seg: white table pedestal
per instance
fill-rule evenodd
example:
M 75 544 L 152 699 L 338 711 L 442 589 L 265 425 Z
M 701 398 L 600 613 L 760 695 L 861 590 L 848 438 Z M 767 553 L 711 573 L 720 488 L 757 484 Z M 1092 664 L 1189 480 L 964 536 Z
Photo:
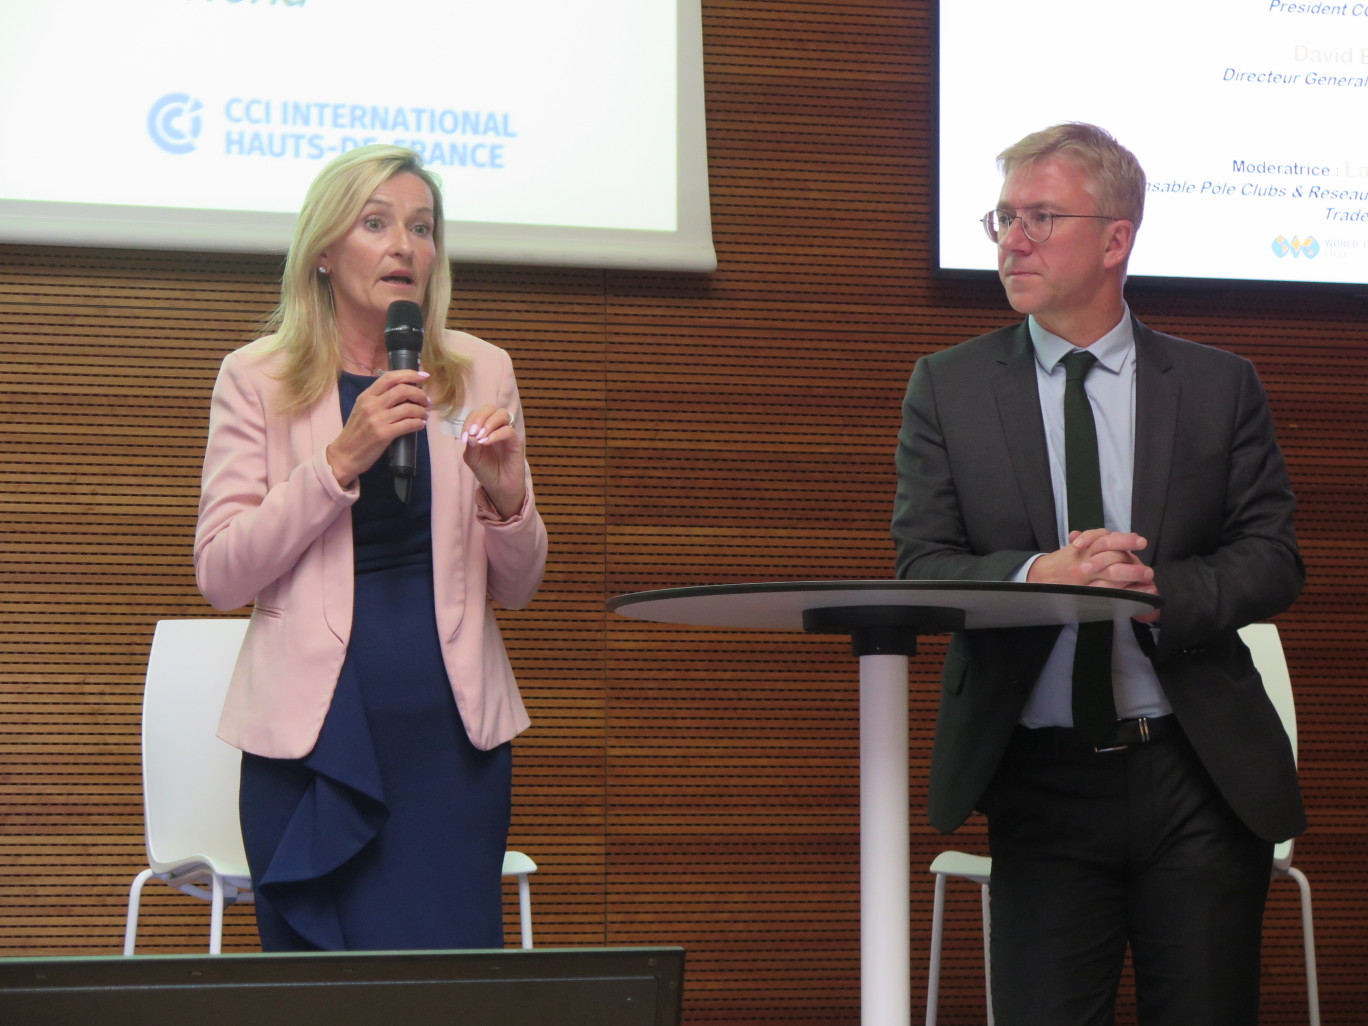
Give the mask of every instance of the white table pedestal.
M 860 657 L 860 751 L 861 963 L 862 1026 L 910 1023 L 910 942 L 909 839 L 908 656 L 903 654 L 868 654 Z

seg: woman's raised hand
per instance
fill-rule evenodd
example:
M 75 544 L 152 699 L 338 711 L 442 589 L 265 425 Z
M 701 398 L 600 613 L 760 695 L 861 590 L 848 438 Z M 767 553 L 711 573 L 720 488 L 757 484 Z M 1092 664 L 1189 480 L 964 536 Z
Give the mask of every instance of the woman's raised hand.
M 522 438 L 515 427 L 515 412 L 507 408 L 485 405 L 473 411 L 467 418 L 463 427 L 461 439 L 464 444 L 464 459 L 502 517 L 507 520 L 521 510 L 525 497 L 525 464 Z
M 394 439 L 418 431 L 426 425 L 430 401 L 421 386 L 429 376 L 426 372 L 411 370 L 393 370 L 385 373 L 359 395 L 342 431 L 327 448 L 326 457 L 340 485 L 350 487 L 360 474 L 371 467 Z

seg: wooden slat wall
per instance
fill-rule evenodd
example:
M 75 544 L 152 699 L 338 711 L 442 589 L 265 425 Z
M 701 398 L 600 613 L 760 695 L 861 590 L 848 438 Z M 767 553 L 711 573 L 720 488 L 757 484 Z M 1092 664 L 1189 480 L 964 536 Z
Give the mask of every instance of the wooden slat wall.
M 704 24 L 713 208 L 720 267 L 714 276 L 458 266 L 453 322 L 510 349 L 519 371 L 540 501 L 553 541 L 545 588 L 530 609 L 501 618 L 536 725 L 517 745 L 514 842 L 543 864 L 532 888 L 539 945 L 682 943 L 689 949 L 685 1020 L 699 1024 L 855 1023 L 859 1020 L 856 665 L 841 639 L 662 627 L 608 617 L 603 600 L 624 591 L 699 582 L 889 576 L 892 456 L 903 386 L 916 358 L 1009 319 L 996 284 L 939 282 L 928 277 L 931 43 L 925 5 L 904 0 L 705 0 Z M 0 954 L 110 954 L 120 947 L 127 884 L 143 858 L 137 738 L 142 671 L 155 620 L 212 614 L 194 589 L 190 553 L 209 390 L 221 356 L 247 339 L 276 296 L 277 258 L 50 248 L 0 247 Z M 1360 1023 L 1366 990 L 1364 667 L 1367 358 L 1363 300 L 1330 293 L 1132 289 L 1132 307 L 1154 327 L 1233 349 L 1255 360 L 1266 382 L 1301 502 L 1299 525 L 1311 576 L 1303 599 L 1280 620 L 1300 702 L 1303 779 L 1312 825 L 1296 852 L 1316 891 L 1324 1022 Z M 946 840 L 923 826 L 925 780 L 943 641 L 930 638 L 912 667 L 913 1001 L 923 992 L 932 882 L 923 869 L 943 846 L 984 849 L 980 822 Z M 951 886 L 941 1023 L 983 1021 L 977 890 Z M 1275 884 L 1268 914 L 1264 1022 L 1305 1022 L 1295 888 Z M 146 951 L 202 947 L 207 910 L 185 898 L 148 890 L 142 930 Z M 251 911 L 229 912 L 226 949 L 253 950 Z

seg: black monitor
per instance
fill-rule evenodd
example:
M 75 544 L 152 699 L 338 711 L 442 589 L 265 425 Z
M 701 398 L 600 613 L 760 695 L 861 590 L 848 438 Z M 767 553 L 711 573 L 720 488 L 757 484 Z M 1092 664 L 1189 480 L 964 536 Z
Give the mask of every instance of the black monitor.
M 680 1026 L 684 949 L 661 947 L 373 953 L 336 953 L 0 959 L 0 1020 L 7 1026 L 135 1026 L 182 1022 L 205 1026 L 300 1026 L 314 1021 L 343 1026 L 401 1023 L 408 1026 L 640 1026 Z

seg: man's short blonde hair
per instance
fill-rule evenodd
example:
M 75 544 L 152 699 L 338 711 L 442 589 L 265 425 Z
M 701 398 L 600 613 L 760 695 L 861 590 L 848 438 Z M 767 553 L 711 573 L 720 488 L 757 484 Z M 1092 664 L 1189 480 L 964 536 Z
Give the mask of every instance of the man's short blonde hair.
M 1026 167 L 1052 157 L 1069 160 L 1081 169 L 1087 177 L 1086 190 L 1098 206 L 1097 213 L 1128 220 L 1138 229 L 1142 219 L 1146 189 L 1145 174 L 1134 154 L 1119 144 L 1111 134 L 1095 125 L 1070 121 L 1028 135 L 1002 152 L 997 159 L 1004 176 L 1019 168 Z

